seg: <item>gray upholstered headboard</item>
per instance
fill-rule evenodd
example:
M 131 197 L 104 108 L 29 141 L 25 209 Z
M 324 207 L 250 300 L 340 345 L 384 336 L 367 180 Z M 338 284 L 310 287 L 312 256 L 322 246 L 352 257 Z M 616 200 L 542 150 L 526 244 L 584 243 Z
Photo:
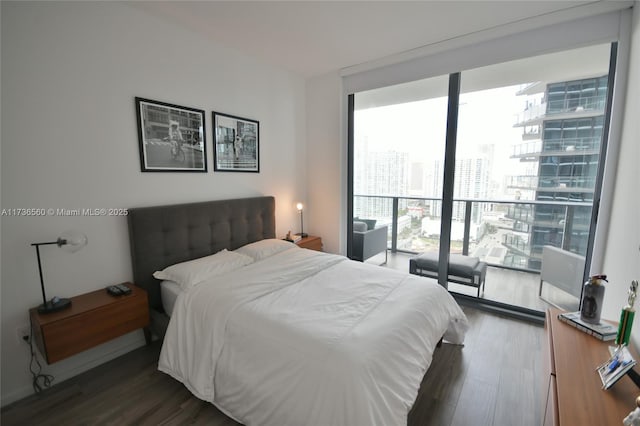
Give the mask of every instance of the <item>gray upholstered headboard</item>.
M 128 222 L 134 278 L 134 284 L 148 290 L 150 307 L 158 311 L 162 311 L 162 307 L 159 283 L 151 274 L 173 264 L 209 255 L 226 248 L 232 250 L 246 244 L 275 236 L 275 197 L 262 197 L 213 201 L 194 203 L 129 209 Z

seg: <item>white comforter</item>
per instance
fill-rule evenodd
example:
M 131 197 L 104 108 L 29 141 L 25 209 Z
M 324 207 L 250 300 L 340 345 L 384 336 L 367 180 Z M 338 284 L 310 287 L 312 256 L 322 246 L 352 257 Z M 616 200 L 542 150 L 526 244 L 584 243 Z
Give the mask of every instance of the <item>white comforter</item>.
M 351 425 L 406 425 L 408 413 L 414 402 L 422 379 L 432 359 L 432 353 L 440 337 L 454 343 L 461 343 L 467 328 L 467 318 L 448 292 L 435 281 L 349 260 L 340 256 L 293 248 L 228 274 L 201 283 L 178 297 L 165 338 L 159 362 L 159 369 L 185 384 L 196 397 L 213 403 L 228 415 L 247 425 Z

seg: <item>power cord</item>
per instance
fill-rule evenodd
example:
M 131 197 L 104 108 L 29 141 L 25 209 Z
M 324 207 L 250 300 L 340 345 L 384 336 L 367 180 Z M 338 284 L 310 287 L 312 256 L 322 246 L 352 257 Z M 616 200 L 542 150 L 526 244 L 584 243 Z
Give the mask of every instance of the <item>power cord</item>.
M 44 373 L 42 373 L 42 367 L 38 359 L 33 343 L 33 327 L 30 321 L 30 327 L 28 341 L 30 348 L 31 357 L 29 367 L 32 377 L 32 385 L 35 393 L 39 393 L 45 389 L 50 387 L 55 379 L 54 376 Z

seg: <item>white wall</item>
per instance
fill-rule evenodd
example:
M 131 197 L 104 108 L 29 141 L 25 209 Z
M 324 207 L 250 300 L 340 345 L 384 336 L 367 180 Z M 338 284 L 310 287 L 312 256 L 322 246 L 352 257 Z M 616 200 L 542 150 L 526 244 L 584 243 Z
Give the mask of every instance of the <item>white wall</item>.
M 96 2 L 2 2 L 2 129 L 1 208 L 91 208 L 132 207 L 273 194 L 277 200 L 277 235 L 300 226 L 294 203 L 306 200 L 305 135 L 305 85 L 302 79 L 205 40 L 196 35 L 122 3 Z M 53 247 L 42 247 L 44 275 L 48 296 L 73 296 L 132 278 L 125 217 L 2 217 L 2 360 L 2 405 L 31 393 L 27 346 L 16 338 L 16 328 L 28 323 L 28 309 L 41 303 L 35 250 L 29 243 L 53 240 L 65 229 L 78 229 L 87 234 L 90 244 L 78 253 L 68 254 Z M 134 97 L 138 96 L 205 110 L 209 173 L 140 173 Z M 260 173 L 213 173 L 211 110 L 260 120 L 261 152 Z M 142 332 L 136 332 L 45 368 L 58 382 L 143 343 Z
M 336 72 L 310 79 L 307 84 L 307 181 L 309 229 L 312 234 L 322 236 L 325 251 L 346 254 L 346 242 L 341 238 L 346 214 L 346 146 L 342 143 L 345 131 L 341 120 L 344 113 L 341 80 L 340 75 Z
M 606 290 L 602 316 L 618 322 L 621 308 L 627 303 L 627 291 L 632 280 L 640 280 L 640 173 L 637 168 L 640 163 L 640 101 L 638 95 L 640 91 L 640 3 L 636 2 L 632 19 L 631 52 L 628 72 L 629 78 L 622 132 L 621 147 L 617 169 L 612 212 L 604 259 L 604 266 L 602 272 L 608 274 L 609 282 Z M 640 317 L 635 319 L 631 337 L 636 347 L 640 347 Z M 636 301 L 636 310 L 640 309 L 640 300 Z

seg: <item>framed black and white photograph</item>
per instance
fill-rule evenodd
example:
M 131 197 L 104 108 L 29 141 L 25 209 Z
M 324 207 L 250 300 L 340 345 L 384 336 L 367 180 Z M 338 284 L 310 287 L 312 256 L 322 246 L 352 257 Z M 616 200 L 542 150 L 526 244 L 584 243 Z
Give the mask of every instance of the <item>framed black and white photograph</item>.
M 207 172 L 205 128 L 205 115 L 203 110 L 175 105 L 136 97 L 135 100 L 137 115 L 141 168 L 141 172 Z
M 214 150 L 214 171 L 247 172 L 259 172 L 259 122 L 257 121 L 216 112 L 213 112 Z

